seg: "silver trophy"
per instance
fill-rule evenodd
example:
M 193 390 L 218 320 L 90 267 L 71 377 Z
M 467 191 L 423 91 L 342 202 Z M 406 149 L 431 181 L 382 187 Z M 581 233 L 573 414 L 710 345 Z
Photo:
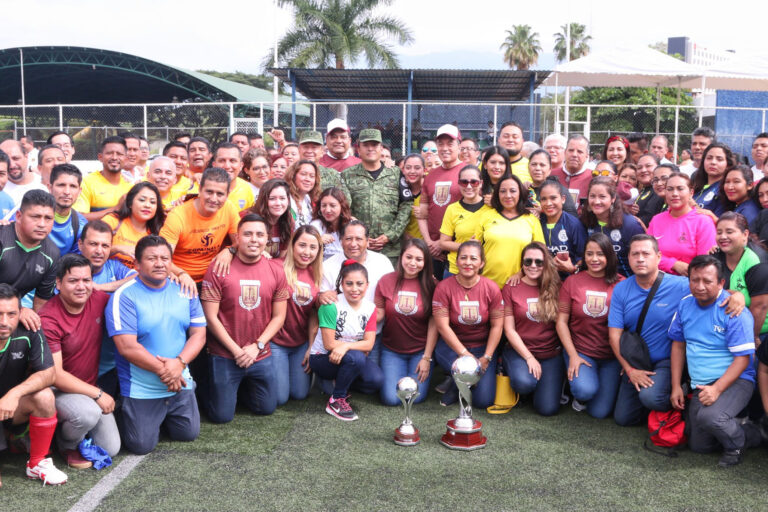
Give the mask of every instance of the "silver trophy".
M 451 370 L 452 376 L 459 392 L 459 400 L 460 412 L 458 418 L 456 418 L 455 425 L 458 429 L 470 429 L 474 428 L 475 422 L 472 416 L 472 396 L 470 387 L 474 385 L 480 380 L 481 374 L 481 367 L 477 360 L 472 355 L 466 355 L 456 359 L 453 364 Z
M 420 439 L 419 435 L 419 431 L 412 422 L 410 418 L 413 401 L 420 395 L 416 380 L 411 377 L 402 377 L 397 384 L 397 395 L 404 407 L 405 411 L 405 418 L 401 424 L 395 431 L 394 442 L 401 446 L 412 446 L 418 444 Z

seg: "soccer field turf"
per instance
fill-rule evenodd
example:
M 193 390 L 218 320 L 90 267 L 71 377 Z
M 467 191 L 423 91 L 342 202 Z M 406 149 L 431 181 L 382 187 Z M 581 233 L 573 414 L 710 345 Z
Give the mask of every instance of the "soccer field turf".
M 595 420 L 566 406 L 556 417 L 541 418 L 525 403 L 505 415 L 495 416 L 476 411 L 489 444 L 483 451 L 463 452 L 449 450 L 437 443 L 447 421 L 457 415 L 459 406 L 441 407 L 436 394 L 414 407 L 413 419 L 421 432 L 421 443 L 415 447 L 394 446 L 391 435 L 402 419 L 403 409 L 380 406 L 377 398 L 354 394 L 351 400 L 361 418 L 357 422 L 343 423 L 324 412 L 325 397 L 314 392 L 306 402 L 289 402 L 270 417 L 257 417 L 241 410 L 232 423 L 223 426 L 203 422 L 200 438 L 194 443 L 163 442 L 104 497 L 97 509 L 105 511 L 140 510 L 186 511 L 199 510 L 581 510 L 766 510 L 768 493 L 761 477 L 768 471 L 765 448 L 750 450 L 741 466 L 725 469 L 715 467 L 720 454 L 700 455 L 685 451 L 673 459 L 650 453 L 642 448 L 646 427 L 620 428 L 610 420 Z M 3 511 L 67 511 L 91 488 L 130 458 L 120 455 L 111 468 L 100 471 L 67 469 L 70 480 L 65 486 L 45 488 L 23 477 L 24 457 L 4 453 L 0 467 L 3 483 L 0 495 Z M 55 456 L 56 463 L 63 469 L 63 461 Z

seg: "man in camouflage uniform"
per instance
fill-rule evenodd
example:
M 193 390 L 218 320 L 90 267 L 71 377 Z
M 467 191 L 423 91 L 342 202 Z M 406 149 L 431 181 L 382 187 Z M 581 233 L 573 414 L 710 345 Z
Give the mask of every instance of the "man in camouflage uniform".
M 360 132 L 358 152 L 362 162 L 346 169 L 342 174 L 342 181 L 349 191 L 351 198 L 351 214 L 365 224 L 370 229 L 369 249 L 380 252 L 390 258 L 394 265 L 399 255 L 401 238 L 410 217 L 413 199 L 409 188 L 400 186 L 401 172 L 396 166 L 386 167 L 381 163 L 382 141 L 381 132 L 376 129 L 365 129 Z
M 350 197 L 349 192 L 340 179 L 340 173 L 333 169 L 321 166 L 319 161 L 323 153 L 323 139 L 320 132 L 312 130 L 307 130 L 300 135 L 299 144 L 299 151 L 300 159 L 314 162 L 318 167 L 321 183 L 321 191 L 331 187 L 336 187 L 341 188 L 349 202 Z

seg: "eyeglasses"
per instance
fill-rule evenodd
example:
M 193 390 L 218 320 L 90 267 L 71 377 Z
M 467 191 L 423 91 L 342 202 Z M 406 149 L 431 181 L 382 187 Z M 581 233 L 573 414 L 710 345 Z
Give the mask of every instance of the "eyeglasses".
M 669 176 L 663 176 L 659 177 L 655 177 L 651 180 L 651 184 L 664 183 L 666 183 L 668 179 Z
M 612 171 L 608 170 L 603 170 L 601 171 L 597 170 L 593 170 L 592 172 L 592 176 L 611 176 L 613 175 Z
M 460 152 L 477 151 L 477 149 L 473 147 L 469 147 L 465 146 L 466 147 L 460 147 L 459 150 Z
M 437 148 L 427 148 L 425 147 L 421 149 L 423 153 L 437 153 Z
M 458 179 L 458 184 L 463 187 L 471 186 L 474 187 L 478 187 L 481 183 L 481 181 L 476 179 L 469 179 L 471 180 L 463 179 Z
M 532 266 L 543 267 L 544 261 L 543 259 L 525 258 L 523 260 L 523 266 L 530 267 Z

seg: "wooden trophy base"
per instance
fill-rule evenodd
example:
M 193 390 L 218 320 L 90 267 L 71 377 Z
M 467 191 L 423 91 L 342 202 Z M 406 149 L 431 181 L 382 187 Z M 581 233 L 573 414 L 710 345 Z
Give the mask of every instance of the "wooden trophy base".
M 475 419 L 471 428 L 462 428 L 456 426 L 456 419 L 447 422 L 447 432 L 440 438 L 440 443 L 450 449 L 468 451 L 485 448 L 488 439 L 482 434 L 481 428 L 483 424 Z
M 402 446 L 413 446 L 417 445 L 420 441 L 419 430 L 414 427 L 413 432 L 405 433 L 401 432 L 400 429 L 395 429 L 395 434 L 393 439 L 395 444 Z

